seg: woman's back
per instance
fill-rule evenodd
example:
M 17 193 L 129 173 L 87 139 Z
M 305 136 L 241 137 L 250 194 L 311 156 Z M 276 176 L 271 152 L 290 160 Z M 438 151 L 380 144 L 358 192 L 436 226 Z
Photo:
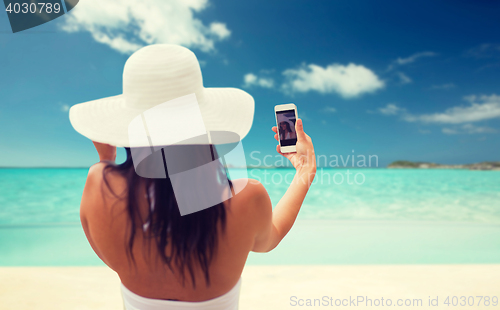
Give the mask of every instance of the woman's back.
M 139 297 L 185 301 L 204 301 L 226 294 L 238 283 L 249 251 L 268 252 L 277 246 L 293 225 L 316 171 L 315 155 L 311 139 L 304 133 L 300 119 L 295 123 L 297 138 L 296 153 L 283 154 L 296 169 L 296 173 L 286 193 L 273 209 L 267 192 L 259 182 L 249 182 L 245 185 L 237 184 L 238 190 L 229 189 L 220 171 L 225 158 L 220 158 L 213 149 L 214 145 L 235 145 L 228 151 L 243 154 L 239 142 L 249 133 L 253 120 L 255 102 L 251 95 L 240 89 L 226 87 L 208 88 L 204 87 L 199 63 L 194 53 L 182 46 L 169 44 L 153 44 L 139 49 L 128 58 L 123 71 L 123 94 L 72 105 L 68 115 L 74 129 L 94 142 L 101 162 L 91 167 L 82 198 L 81 209 L 81 221 L 89 242 L 98 256 L 119 275 L 123 287 Z M 125 147 L 127 159 L 123 164 L 115 165 L 116 145 Z M 191 146 L 203 151 L 205 161 L 196 160 L 198 152 L 185 151 Z M 147 189 L 154 183 L 154 209 Z M 273 126 L 274 138 L 278 140 L 278 128 Z M 138 149 L 143 149 L 132 158 L 131 152 Z M 184 152 L 168 152 L 167 146 L 171 149 Z M 229 190 L 236 196 L 229 199 Z M 133 306 L 142 310 L 149 307 Z M 276 151 L 281 154 L 279 144 Z
M 223 295 L 236 285 L 240 277 L 249 252 L 253 249 L 259 230 L 271 211 L 269 198 L 263 186 L 251 179 L 242 191 L 224 203 L 226 214 L 226 222 L 224 232 L 220 221 L 217 230 L 217 249 L 215 249 L 213 259 L 209 266 L 210 286 L 206 285 L 204 274 L 200 264 L 194 259 L 193 272 L 197 287 L 193 287 L 189 274 L 185 278 L 184 287 L 178 270 L 171 271 L 162 258 L 149 229 L 143 229 L 142 225 L 136 227 L 132 252 L 136 262 L 135 266 L 127 257 L 127 250 L 130 234 L 129 216 L 127 212 L 127 199 L 117 199 L 103 183 L 102 172 L 106 164 L 100 163 L 91 168 L 82 200 L 81 213 L 82 223 L 88 239 L 94 250 L 108 266 L 117 272 L 123 285 L 132 292 L 144 297 L 158 299 L 169 299 L 185 301 L 203 301 Z M 127 183 L 124 177 L 117 173 L 105 175 L 114 193 L 122 193 L 127 191 Z M 139 209 L 142 222 L 146 224 L 150 206 L 146 198 L 145 186 L 140 186 L 139 199 Z M 248 182 L 246 180 L 234 180 L 235 185 Z M 170 242 L 165 249 L 168 254 L 171 249 Z
M 303 131 L 302 122 L 299 118 L 296 124 L 297 138 L 296 153 L 281 154 L 287 157 L 296 169 L 296 173 L 285 194 L 273 210 L 267 191 L 259 181 L 242 179 L 233 181 L 234 188 L 239 188 L 233 197 L 213 207 L 194 213 L 199 218 L 197 222 L 179 216 L 177 205 L 171 202 L 176 200 L 171 188 L 155 187 L 155 198 L 163 198 L 163 204 L 155 200 L 154 213 L 146 189 L 151 183 L 150 179 L 138 177 L 131 163 L 130 150 L 127 148 L 127 161 L 118 167 L 113 163 L 117 151 L 111 146 L 94 142 L 102 161 L 91 167 L 82 197 L 81 210 L 81 221 L 89 242 L 96 253 L 108 266 L 118 273 L 124 287 L 138 299 L 145 298 L 155 301 L 168 299 L 188 302 L 207 301 L 223 295 L 228 296 L 235 292 L 249 252 L 268 252 L 276 247 L 292 227 L 316 172 L 315 156 L 311 139 Z M 183 278 L 180 265 L 175 264 L 176 258 L 172 253 L 179 253 L 183 255 L 178 262 L 189 268 Z M 204 256 L 207 252 L 199 249 L 213 250 L 213 256 Z M 104 173 L 109 164 L 102 163 L 111 160 L 112 169 Z M 205 225 L 209 214 L 213 214 L 211 224 Z M 273 127 L 276 141 L 278 138 L 277 127 Z M 200 192 L 192 192 L 192 195 L 203 196 Z M 205 282 L 208 273 L 210 285 Z M 210 237 L 215 237 L 215 242 L 209 241 Z M 167 239 L 159 241 L 163 235 Z M 136 307 L 144 310 L 149 307 Z M 194 277 L 195 287 L 190 275 Z M 131 218 L 137 219 L 138 225 Z M 161 213 L 169 210 L 174 212 Z

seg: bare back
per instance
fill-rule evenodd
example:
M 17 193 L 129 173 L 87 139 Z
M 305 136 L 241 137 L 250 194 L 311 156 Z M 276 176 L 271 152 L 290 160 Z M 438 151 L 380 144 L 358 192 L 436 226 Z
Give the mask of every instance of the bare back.
M 143 297 L 159 299 L 169 299 L 185 301 L 201 301 L 215 298 L 229 291 L 238 281 L 249 253 L 254 248 L 256 239 L 263 226 L 263 222 L 270 221 L 271 207 L 269 198 L 262 185 L 256 181 L 248 183 L 242 191 L 224 203 L 227 217 L 224 234 L 219 224 L 218 247 L 214 252 L 214 257 L 209 267 L 211 285 L 207 287 L 201 267 L 195 264 L 196 288 L 193 288 L 189 275 L 186 270 L 186 283 L 183 287 L 178 269 L 171 271 L 161 259 L 155 243 L 140 226 L 136 231 L 133 249 L 136 266 L 127 258 L 127 247 L 130 236 L 129 217 L 127 210 L 127 200 L 114 197 L 103 182 L 102 173 L 105 163 L 98 163 L 90 169 L 81 204 L 81 221 L 88 240 L 96 253 L 108 266 L 118 273 L 122 283 L 131 291 Z M 127 190 L 126 180 L 117 173 L 106 174 L 108 182 L 115 193 L 120 194 Z M 145 223 L 149 206 L 144 193 L 138 197 L 145 197 L 139 203 L 140 214 Z M 234 183 L 248 182 L 246 180 L 235 180 Z M 264 204 L 266 209 L 262 213 Z

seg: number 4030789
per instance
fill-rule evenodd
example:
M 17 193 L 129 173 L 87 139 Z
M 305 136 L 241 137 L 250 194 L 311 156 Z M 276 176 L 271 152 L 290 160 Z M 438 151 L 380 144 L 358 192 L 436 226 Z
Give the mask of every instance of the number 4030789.
M 497 306 L 499 301 L 497 296 L 448 296 L 443 303 L 449 306 L 481 306 L 479 305 L 488 306 Z
M 61 10 L 61 5 L 58 3 L 53 4 L 53 3 L 9 3 L 5 11 L 11 14 L 13 13 L 17 14 L 19 13 L 30 14 L 34 14 L 39 13 L 37 14 L 45 13 L 49 14 L 53 13 L 58 14 Z

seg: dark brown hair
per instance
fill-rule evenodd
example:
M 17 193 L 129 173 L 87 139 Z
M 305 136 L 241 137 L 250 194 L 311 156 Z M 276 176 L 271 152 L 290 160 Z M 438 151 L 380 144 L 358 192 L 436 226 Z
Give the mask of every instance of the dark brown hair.
M 146 190 L 149 207 L 153 200 L 155 205 L 153 210 L 149 209 L 148 219 L 150 232 L 154 237 L 158 251 L 163 261 L 174 272 L 173 266 L 179 271 L 184 285 L 186 268 L 191 276 L 193 286 L 197 287 L 194 274 L 195 263 L 199 264 L 204 274 L 207 285 L 210 285 L 209 267 L 217 248 L 219 223 L 224 233 L 226 222 L 226 211 L 222 202 L 209 208 L 187 215 L 181 216 L 175 196 L 170 178 L 151 179 L 142 177 L 137 174 L 134 168 L 131 149 L 125 147 L 127 158 L 122 164 L 108 164 L 103 171 L 103 177 L 107 186 L 112 191 L 105 175 L 110 172 L 119 172 L 127 181 L 127 209 L 131 231 L 128 242 L 127 255 L 135 263 L 132 251 L 137 227 L 142 226 L 139 215 L 139 186 L 145 185 L 147 190 L 151 185 L 154 189 L 152 198 Z M 225 168 L 221 165 L 220 171 L 214 171 L 222 180 L 227 178 L 231 190 L 233 189 L 232 184 L 227 175 Z M 208 147 L 207 145 L 190 145 L 189 151 L 191 152 Z M 210 144 L 213 160 L 218 158 L 214 147 Z M 171 247 L 170 255 L 166 255 L 166 248 L 169 243 Z

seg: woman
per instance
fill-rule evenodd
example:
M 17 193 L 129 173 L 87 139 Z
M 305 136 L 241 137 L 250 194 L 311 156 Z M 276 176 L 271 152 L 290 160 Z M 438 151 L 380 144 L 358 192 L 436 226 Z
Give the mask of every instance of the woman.
M 263 185 L 255 180 L 240 179 L 229 181 L 230 189 L 235 194 L 211 207 L 182 216 L 174 182 L 177 174 L 159 178 L 150 178 L 138 175 L 136 160 L 133 155 L 137 147 L 126 146 L 127 160 L 116 166 L 116 145 L 124 145 L 127 128 L 120 125 L 120 120 L 130 114 L 120 111 L 132 106 L 137 113 L 144 103 L 151 110 L 150 99 L 158 100 L 159 94 L 149 97 L 152 88 L 147 88 L 141 96 L 129 94 L 131 90 L 140 91 L 145 88 L 130 83 L 138 83 L 151 76 L 164 78 L 162 95 L 167 96 L 180 89 L 178 79 L 187 78 L 183 85 L 198 78 L 184 72 L 197 72 L 195 68 L 180 70 L 182 61 L 192 62 L 190 51 L 182 47 L 163 45 L 143 48 L 130 57 L 124 69 L 124 102 L 115 102 L 121 98 L 114 97 L 98 103 L 92 102 L 73 106 L 70 112 L 70 119 L 74 129 L 93 140 L 101 161 L 90 168 L 82 197 L 80 213 L 82 225 L 89 242 L 96 253 L 120 277 L 125 309 L 237 309 L 240 279 L 249 252 L 268 252 L 275 248 L 292 227 L 316 171 L 315 155 L 311 138 L 305 133 L 300 119 L 296 121 L 297 152 L 284 154 L 296 169 L 296 174 L 287 191 L 273 211 L 270 199 Z M 196 98 L 204 101 L 199 103 L 206 128 L 220 124 L 222 120 L 213 124 L 205 109 L 217 109 L 216 103 L 224 100 L 225 96 L 215 97 L 206 89 L 195 87 Z M 194 167 L 203 164 L 194 153 L 208 152 L 215 159 L 219 158 L 211 143 L 187 144 L 173 147 L 188 155 Z M 187 106 L 179 109 L 180 101 L 176 101 L 173 121 L 181 120 L 178 124 L 191 120 L 194 114 L 182 116 Z M 248 130 L 237 127 L 243 120 L 228 118 L 224 124 L 244 136 Z M 161 150 L 164 164 L 169 173 L 179 167 L 168 162 L 168 151 Z M 245 94 L 229 89 L 221 89 L 235 96 Z M 223 169 L 215 168 L 212 173 L 219 179 Z M 241 106 L 234 109 L 234 115 L 239 115 L 246 107 Z M 160 140 L 164 136 L 155 136 L 151 125 L 149 135 Z M 135 69 L 146 70 L 149 74 L 135 74 Z M 203 192 L 195 191 L 189 195 L 203 197 Z M 273 127 L 274 139 L 278 139 L 277 127 Z M 164 65 L 164 71 L 151 73 Z M 149 117 L 144 107 L 143 120 Z M 173 129 L 166 135 L 177 135 Z M 168 71 L 175 64 L 175 71 Z M 128 126 L 130 142 L 132 136 Z M 226 114 L 230 107 L 225 105 Z M 141 101 L 134 102 L 139 96 Z M 157 82 L 152 80 L 147 85 Z
M 296 134 L 291 128 L 289 122 L 285 121 L 281 121 L 283 122 L 280 122 L 280 131 L 279 129 L 280 136 L 280 140 L 296 139 L 297 138 Z

